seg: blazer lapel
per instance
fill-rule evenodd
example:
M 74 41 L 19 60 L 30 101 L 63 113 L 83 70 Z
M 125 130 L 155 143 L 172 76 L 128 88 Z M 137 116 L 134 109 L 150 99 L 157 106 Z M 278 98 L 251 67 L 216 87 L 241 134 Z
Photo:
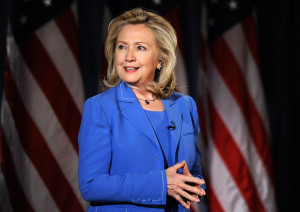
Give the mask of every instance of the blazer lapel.
M 174 130 L 170 129 L 171 139 L 173 144 L 173 148 L 172 149 L 174 152 L 173 156 L 174 155 L 178 154 L 176 152 L 181 136 L 182 122 L 183 120 L 182 115 L 174 99 L 172 99 L 172 96 L 166 99 L 163 99 L 163 103 L 166 111 L 167 112 L 168 120 L 169 124 L 172 125 L 172 121 L 174 122 L 175 128 Z M 178 162 L 175 158 L 175 163 Z
M 134 94 L 131 88 L 128 86 L 122 81 L 118 86 L 118 98 L 121 111 L 124 116 L 132 123 L 150 139 L 154 147 L 157 151 L 159 153 L 161 152 L 160 147 L 158 141 L 151 124 L 148 119 L 142 107 L 137 99 Z

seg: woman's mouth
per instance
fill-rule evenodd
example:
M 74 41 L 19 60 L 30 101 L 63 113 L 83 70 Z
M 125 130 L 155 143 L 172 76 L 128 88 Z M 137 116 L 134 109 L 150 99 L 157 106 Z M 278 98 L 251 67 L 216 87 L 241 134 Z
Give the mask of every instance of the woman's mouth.
M 140 68 L 138 67 L 124 67 L 125 72 L 130 73 L 132 73 L 138 70 Z

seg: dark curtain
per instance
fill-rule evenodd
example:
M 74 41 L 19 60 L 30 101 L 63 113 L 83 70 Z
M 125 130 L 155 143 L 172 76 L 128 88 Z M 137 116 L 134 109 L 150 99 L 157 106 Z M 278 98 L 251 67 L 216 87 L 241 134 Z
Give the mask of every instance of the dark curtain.
M 300 188 L 299 184 L 300 174 L 300 156 L 299 152 L 300 146 L 299 122 L 300 118 L 300 30 L 300 1 L 294 0 L 279 0 L 265 1 L 258 1 L 258 34 L 262 74 L 270 122 L 272 147 L 273 155 L 278 211 L 297 211 L 299 207 Z
M 102 58 L 102 42 L 101 38 L 102 34 L 102 21 L 105 3 L 107 1 L 101 0 L 102 1 L 86 0 L 76 0 L 77 4 L 79 32 L 80 50 L 80 55 L 82 72 L 84 84 L 86 98 L 90 97 L 94 95 L 98 92 L 101 66 L 102 64 L 100 58 Z

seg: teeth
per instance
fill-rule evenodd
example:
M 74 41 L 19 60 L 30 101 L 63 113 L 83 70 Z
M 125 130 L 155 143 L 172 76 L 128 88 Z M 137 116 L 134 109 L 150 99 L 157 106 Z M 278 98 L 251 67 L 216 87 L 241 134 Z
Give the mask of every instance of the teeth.
M 137 68 L 129 67 L 125 67 L 126 70 L 135 70 Z

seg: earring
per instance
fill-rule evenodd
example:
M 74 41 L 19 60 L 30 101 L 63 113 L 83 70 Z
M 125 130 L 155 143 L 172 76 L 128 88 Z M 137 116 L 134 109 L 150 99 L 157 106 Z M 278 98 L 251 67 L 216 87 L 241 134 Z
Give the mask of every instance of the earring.
M 161 71 L 162 70 L 162 66 L 159 66 L 158 70 Z

